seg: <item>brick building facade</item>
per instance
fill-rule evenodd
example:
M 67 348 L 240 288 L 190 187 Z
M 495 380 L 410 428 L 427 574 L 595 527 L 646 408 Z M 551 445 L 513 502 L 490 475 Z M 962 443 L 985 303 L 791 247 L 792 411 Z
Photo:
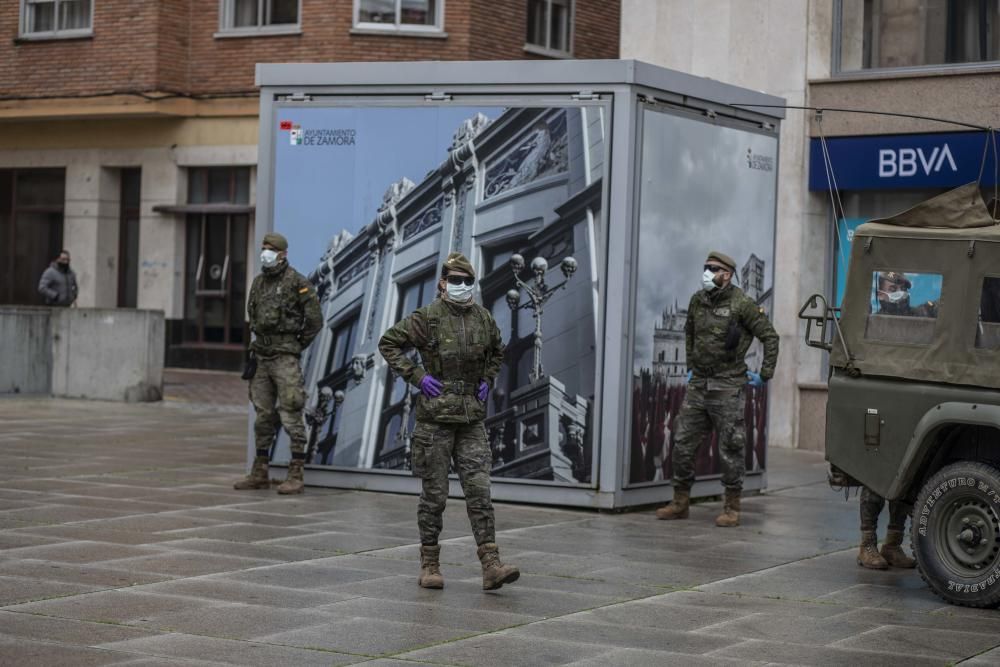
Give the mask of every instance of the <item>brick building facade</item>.
M 297 62 L 570 58 L 618 58 L 620 0 L 259 0 L 9 0 L 0 7 L 0 94 L 0 303 L 37 303 L 34 282 L 60 247 L 71 250 L 80 285 L 79 306 L 154 308 L 164 310 L 168 324 L 167 364 L 207 367 L 235 367 L 245 342 L 242 319 L 247 267 L 251 267 L 257 128 L 256 62 Z

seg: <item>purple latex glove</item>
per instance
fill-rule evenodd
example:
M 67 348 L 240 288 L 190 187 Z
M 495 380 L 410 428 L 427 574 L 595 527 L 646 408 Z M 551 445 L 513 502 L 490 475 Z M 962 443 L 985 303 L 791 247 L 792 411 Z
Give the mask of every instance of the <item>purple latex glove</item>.
M 430 398 L 434 398 L 441 395 L 443 387 L 442 383 L 428 373 L 420 380 L 419 385 L 420 389 L 424 396 Z
M 478 386 L 476 395 L 477 399 L 481 402 L 485 402 L 488 396 L 489 392 L 489 384 L 485 381 L 481 381 Z

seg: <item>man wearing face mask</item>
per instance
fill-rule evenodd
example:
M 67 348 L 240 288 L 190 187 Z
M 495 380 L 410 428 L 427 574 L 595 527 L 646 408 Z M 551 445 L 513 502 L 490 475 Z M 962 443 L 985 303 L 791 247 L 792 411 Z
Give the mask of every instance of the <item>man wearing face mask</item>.
M 698 449 L 713 430 L 717 433 L 724 490 L 724 508 L 715 521 L 718 527 L 739 526 L 740 502 L 745 470 L 745 386 L 762 387 L 773 375 L 778 355 L 779 337 L 761 308 L 740 289 L 731 284 L 736 265 L 732 257 L 714 250 L 708 256 L 703 268 L 702 288 L 691 297 L 685 327 L 687 361 L 689 369 L 689 381 L 679 417 L 679 427 L 672 456 L 674 497 L 668 505 L 657 510 L 657 518 L 667 520 L 688 519 L 691 487 L 695 478 L 694 460 Z M 754 337 L 763 343 L 763 362 L 759 374 L 749 371 L 744 359 Z
M 475 270 L 462 253 L 452 252 L 444 262 L 438 286 L 439 297 L 387 330 L 379 341 L 379 350 L 394 373 L 421 391 L 416 404 L 416 423 L 411 442 L 412 471 L 423 483 L 418 509 L 418 524 L 421 540 L 421 566 L 418 584 L 426 588 L 443 589 L 444 581 L 440 572 L 438 539 L 448 494 L 448 467 L 452 462 L 461 482 L 483 572 L 483 589 L 492 590 L 519 579 L 519 570 L 500 561 L 495 535 L 494 512 L 490 495 L 491 455 L 483 422 L 488 394 L 503 361 L 504 347 L 499 330 L 490 312 L 473 301 Z M 420 355 L 420 365 L 406 355 L 407 349 L 416 349 Z
M 62 250 L 59 255 L 42 274 L 38 287 L 39 293 L 44 297 L 46 305 L 63 307 L 72 305 L 76 300 L 78 293 L 78 287 L 75 273 L 70 267 L 70 253 L 66 250 Z
M 877 293 L 878 313 L 888 315 L 895 315 L 921 317 L 936 317 L 938 307 L 935 302 L 930 301 L 915 307 L 910 305 L 910 291 L 912 283 L 905 273 L 892 271 L 878 273 L 878 284 Z
M 237 490 L 269 488 L 268 466 L 270 449 L 279 423 L 290 437 L 291 459 L 286 480 L 277 488 L 278 494 L 299 494 L 304 490 L 303 469 L 306 452 L 306 436 L 302 413 L 306 397 L 300 363 L 301 352 L 306 349 L 322 328 L 322 316 L 319 301 L 313 285 L 289 265 L 287 259 L 288 242 L 282 235 L 272 232 L 263 236 L 261 256 L 262 270 L 251 286 L 247 307 L 250 328 L 254 335 L 250 350 L 256 361 L 256 369 L 250 380 L 249 393 L 256 412 L 255 425 L 256 456 L 250 475 L 233 485 Z

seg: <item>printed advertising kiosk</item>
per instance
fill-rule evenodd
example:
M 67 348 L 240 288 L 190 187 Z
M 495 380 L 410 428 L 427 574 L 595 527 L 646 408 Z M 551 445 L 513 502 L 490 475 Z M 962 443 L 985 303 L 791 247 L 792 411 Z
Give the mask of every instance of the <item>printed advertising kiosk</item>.
M 505 364 L 488 399 L 485 427 L 491 450 L 494 499 L 611 509 L 666 501 L 672 495 L 670 454 L 686 383 L 685 321 L 688 303 L 699 283 L 707 251 L 718 249 L 737 259 L 737 283 L 769 313 L 772 306 L 778 143 L 782 99 L 634 61 L 568 61 L 258 64 L 261 99 L 255 248 L 271 229 L 289 238 L 289 262 L 318 287 L 325 328 L 302 357 L 307 393 L 307 485 L 419 493 L 419 481 L 410 473 L 410 449 L 418 391 L 393 375 L 375 348 L 382 331 L 434 297 L 440 264 L 450 251 L 462 251 L 473 263 L 479 276 L 476 298 L 493 313 L 506 343 Z M 746 388 L 747 490 L 765 487 L 767 390 Z M 714 433 L 702 446 L 694 495 L 719 494 L 719 457 Z M 290 458 L 286 434 L 279 431 L 272 448 L 272 466 L 285 466 Z M 751 369 L 759 368 L 761 350 L 754 346 L 746 359 Z M 255 453 L 251 429 L 247 456 Z

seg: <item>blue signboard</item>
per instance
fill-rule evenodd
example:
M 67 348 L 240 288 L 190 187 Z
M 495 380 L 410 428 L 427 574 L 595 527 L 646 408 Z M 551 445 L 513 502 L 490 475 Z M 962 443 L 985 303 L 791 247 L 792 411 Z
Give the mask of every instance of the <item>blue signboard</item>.
M 880 190 L 954 187 L 978 180 L 987 139 L 987 132 L 958 132 L 954 133 L 891 135 L 826 139 L 837 187 L 841 190 Z M 809 190 L 816 191 L 830 190 L 820 139 L 812 138 L 810 148 Z M 982 178 L 982 186 L 993 186 L 995 179 L 995 162 L 991 145 Z

